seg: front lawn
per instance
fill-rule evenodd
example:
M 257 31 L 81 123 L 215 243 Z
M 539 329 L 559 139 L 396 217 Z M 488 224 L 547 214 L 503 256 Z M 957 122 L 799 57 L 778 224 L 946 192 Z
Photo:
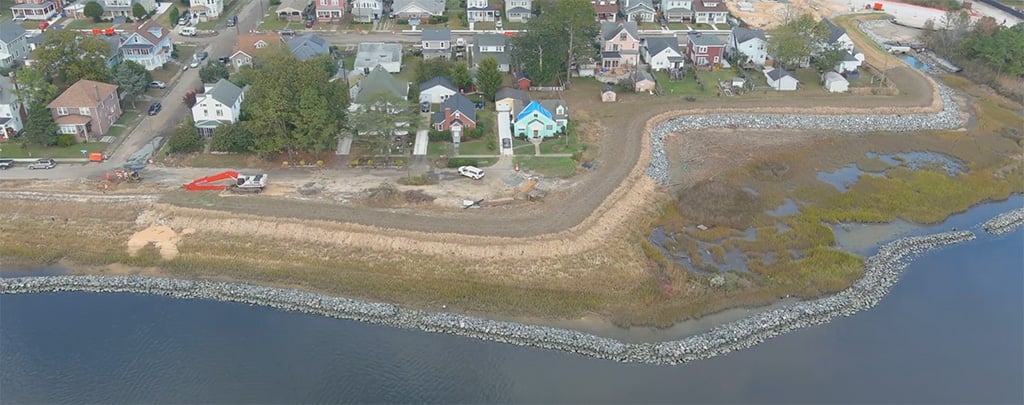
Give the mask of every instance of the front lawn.
M 577 137 L 574 135 L 569 135 L 567 136 L 561 136 L 557 138 L 552 138 L 546 139 L 541 143 L 540 148 L 541 154 L 572 154 L 578 151 L 580 146 Z
M 696 95 L 708 94 L 711 90 L 709 83 L 705 83 L 705 88 L 701 87 L 693 76 L 687 75 L 685 79 L 681 80 L 670 80 L 669 76 L 666 72 L 660 71 L 656 71 L 655 75 L 657 82 L 664 90 L 664 95 L 669 96 Z
M 459 146 L 459 155 L 498 155 L 496 141 L 492 142 L 487 136 L 480 139 L 466 142 L 461 142 Z M 490 143 L 491 147 L 488 146 Z
M 275 13 L 277 6 L 272 6 L 257 28 L 260 30 L 270 30 L 277 31 L 285 29 L 302 30 L 306 28 L 303 22 L 292 22 L 279 18 Z
M 576 161 L 568 157 L 520 156 L 515 156 L 515 162 L 523 170 L 531 171 L 546 177 L 558 177 L 562 178 L 569 177 L 575 174 L 576 168 Z
M 23 141 L 12 141 L 0 144 L 0 158 L 83 158 L 87 157 L 80 152 L 86 149 L 86 153 L 101 152 L 105 151 L 109 144 L 100 142 L 95 142 L 81 143 L 65 147 L 50 147 L 27 143 Z

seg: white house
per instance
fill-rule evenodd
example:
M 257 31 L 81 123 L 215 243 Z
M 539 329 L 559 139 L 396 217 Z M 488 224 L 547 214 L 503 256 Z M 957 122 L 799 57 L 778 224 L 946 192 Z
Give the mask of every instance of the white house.
M 374 21 L 382 17 L 384 8 L 383 4 L 383 0 L 352 0 L 351 5 L 351 13 L 355 22 L 362 22 L 364 23 Z
M 677 22 L 690 21 L 693 19 L 692 0 L 662 0 L 663 15 L 668 22 Z
M 440 104 L 458 92 L 456 87 L 448 78 L 441 76 L 437 76 L 419 85 L 420 94 L 419 99 L 420 103 Z
M 226 79 L 220 79 L 216 84 L 204 86 L 205 92 L 198 96 L 196 103 L 192 108 L 192 114 L 195 125 L 200 135 L 207 137 L 212 135 L 214 128 L 225 123 L 234 123 L 238 121 L 244 96 L 244 90 Z
M 103 9 L 103 16 L 107 18 L 126 17 L 133 17 L 134 11 L 133 9 L 135 4 L 141 4 L 146 11 L 153 11 L 156 7 L 155 0 L 103 0 L 99 2 Z
M 358 74 L 366 74 L 371 71 L 377 66 L 382 66 L 388 73 L 397 73 L 401 70 L 402 54 L 401 44 L 395 43 L 366 42 L 368 43 L 358 43 L 356 57 L 354 64 L 354 71 Z
M 846 78 L 835 72 L 826 72 L 823 77 L 823 87 L 828 91 L 833 93 L 840 92 L 849 92 L 849 83 Z
M 489 0 L 466 0 L 466 14 L 468 22 L 489 21 L 494 21 L 500 18 L 501 13 L 498 9 L 489 5 Z
M 170 39 L 170 31 L 157 23 L 153 20 L 149 20 L 132 31 L 125 40 L 121 42 L 120 50 L 123 60 L 134 61 L 149 70 L 161 69 L 171 57 L 173 49 Z
M 792 91 L 797 90 L 799 81 L 787 71 L 781 68 L 772 68 L 764 70 L 764 73 L 768 86 L 775 90 L 782 91 Z
M 842 50 L 842 60 L 838 63 L 834 69 L 837 72 L 841 73 L 856 72 L 857 70 L 862 64 L 865 58 L 865 56 L 855 50 L 852 51 Z
M 395 18 L 404 19 L 418 18 L 425 21 L 432 16 L 440 16 L 445 13 L 446 4 L 445 0 L 394 0 L 391 13 Z
M 190 0 L 190 9 L 193 14 L 194 18 L 198 18 L 200 22 L 213 21 L 219 18 L 224 9 L 224 0 Z
M 0 76 L 0 140 L 6 140 L 13 136 L 24 128 L 24 124 L 22 120 L 22 115 L 23 111 L 22 104 L 14 93 L 13 84 L 12 80 L 8 77 Z
M 698 23 L 717 24 L 726 24 L 728 16 L 728 8 L 722 0 L 694 0 L 692 4 L 694 13 L 694 22 Z
M 734 27 L 730 33 L 729 39 L 726 51 L 729 56 L 742 55 L 742 60 L 737 61 L 742 65 L 749 63 L 763 68 L 768 57 L 768 45 L 765 34 L 762 30 L 739 27 Z
M 653 22 L 656 12 L 652 0 L 620 0 L 619 4 L 620 4 L 622 14 L 626 16 L 626 21 L 633 22 Z
M 532 0 L 506 0 L 505 4 L 506 10 L 506 19 L 511 22 L 524 22 L 532 16 Z
M 8 68 L 17 60 L 22 60 L 28 57 L 30 50 L 28 43 L 27 31 L 17 23 L 11 20 L 0 22 L 0 68 Z
M 830 46 L 841 49 L 852 51 L 854 47 L 854 43 L 845 30 L 837 26 L 827 19 L 824 20 L 824 21 L 829 30 L 829 35 L 826 46 Z
M 674 37 L 649 37 L 644 40 L 643 53 L 644 59 L 650 66 L 652 70 L 672 70 L 684 67 L 684 57 L 679 49 L 678 38 Z

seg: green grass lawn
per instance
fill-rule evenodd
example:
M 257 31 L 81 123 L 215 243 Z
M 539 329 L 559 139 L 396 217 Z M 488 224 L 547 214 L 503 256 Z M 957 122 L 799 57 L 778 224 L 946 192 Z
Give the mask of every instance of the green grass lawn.
M 98 142 L 79 143 L 68 147 L 47 147 L 33 144 L 29 144 L 21 141 L 12 141 L 0 145 L 0 158 L 81 158 L 85 157 L 80 151 L 86 149 L 88 153 L 105 151 L 109 144 Z
M 482 139 L 459 143 L 459 151 L 460 155 L 497 155 L 498 153 L 496 143 L 491 143 L 496 149 L 489 149 L 488 146 L 489 141 L 487 137 L 482 138 Z
M 452 144 L 449 142 L 429 142 L 428 145 L 428 156 L 433 157 L 438 157 L 444 155 L 450 156 L 452 153 Z
M 800 82 L 801 86 L 800 90 L 822 90 L 823 88 L 820 84 L 820 80 L 817 71 L 813 68 L 806 69 L 799 69 L 790 71 Z
M 304 22 L 290 22 L 286 20 L 279 19 L 275 13 L 277 6 L 271 6 L 267 14 L 263 19 L 257 29 L 264 30 L 281 30 L 286 29 L 301 30 L 305 28 Z
M 658 83 L 664 90 L 664 95 L 669 96 L 698 95 L 706 95 L 712 91 L 710 83 L 705 83 L 706 88 L 702 89 L 694 78 L 688 76 L 682 80 L 670 81 L 668 74 L 659 70 L 654 74 Z
M 678 22 L 670 22 L 667 24 L 670 30 L 688 30 L 691 28 L 690 24 Z
M 177 60 L 181 61 L 186 63 L 192 59 L 197 49 L 195 45 L 174 45 L 177 55 Z M 169 66 L 170 71 L 171 70 L 175 69 L 175 66 Z M 172 78 L 175 72 L 172 71 L 171 74 Z M 176 68 L 180 70 L 180 66 Z
M 516 156 L 515 161 L 523 170 L 527 170 L 535 172 L 543 176 L 564 178 L 574 175 L 576 170 L 576 161 L 568 157 L 547 157 L 525 156 Z
M 399 73 L 394 75 L 395 78 L 409 82 L 413 85 L 418 85 L 415 83 L 416 71 L 422 59 L 414 57 L 412 58 L 403 58 L 403 64 Z

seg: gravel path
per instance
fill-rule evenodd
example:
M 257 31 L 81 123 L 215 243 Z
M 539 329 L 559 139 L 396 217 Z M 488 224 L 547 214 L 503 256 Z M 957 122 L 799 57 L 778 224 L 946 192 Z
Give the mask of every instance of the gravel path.
M 786 332 L 826 322 L 839 316 L 846 316 L 875 306 L 897 281 L 912 257 L 929 250 L 974 239 L 976 235 L 966 230 L 921 237 L 902 238 L 882 246 L 877 254 L 868 259 L 864 276 L 848 289 L 829 297 L 798 303 L 719 326 L 707 332 L 679 340 L 656 343 L 627 343 L 572 330 L 491 320 L 458 314 L 429 312 L 404 308 L 391 304 L 366 302 L 301 291 L 224 282 L 180 280 L 142 276 L 73 276 L 29 277 L 0 279 L 0 294 L 37 293 L 71 291 L 154 294 L 186 299 L 208 299 L 265 306 L 286 310 L 438 333 L 446 333 L 491 341 L 565 351 L 598 358 L 627 362 L 662 364 L 677 364 L 711 357 L 750 347 Z

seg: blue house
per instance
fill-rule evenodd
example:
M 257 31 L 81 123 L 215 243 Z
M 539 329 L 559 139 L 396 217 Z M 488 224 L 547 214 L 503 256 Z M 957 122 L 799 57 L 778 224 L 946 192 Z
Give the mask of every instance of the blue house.
M 514 125 L 514 133 L 516 137 L 535 138 L 546 138 L 553 137 L 561 131 L 565 129 L 565 121 L 557 120 L 554 114 L 546 108 L 538 101 L 531 101 L 524 109 L 517 114 Z
M 121 43 L 120 52 L 123 59 L 133 61 L 150 70 L 161 69 L 171 56 L 173 49 L 170 39 L 170 31 L 158 24 L 153 20 L 149 20 L 130 33 Z

